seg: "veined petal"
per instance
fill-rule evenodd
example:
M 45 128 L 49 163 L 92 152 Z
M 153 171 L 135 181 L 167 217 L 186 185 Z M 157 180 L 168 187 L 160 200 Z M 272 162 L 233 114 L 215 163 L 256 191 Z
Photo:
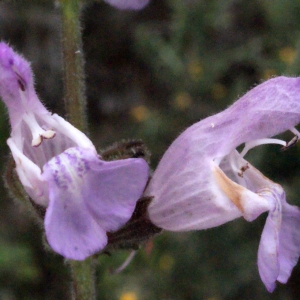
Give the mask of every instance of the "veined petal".
M 248 189 L 243 186 L 236 183 L 227 177 L 223 171 L 219 167 L 215 167 L 214 174 L 217 181 L 219 185 L 222 190 L 226 195 L 236 206 L 240 211 L 246 220 L 251 221 L 255 219 L 261 214 L 266 211 L 269 210 L 270 206 L 267 200 L 259 194 L 255 193 Z
M 78 147 L 94 149 L 94 146 L 90 139 L 82 132 L 76 128 L 68 122 L 63 118 L 56 114 L 52 114 L 54 115 L 48 116 L 43 120 L 45 125 L 47 125 L 47 127 L 53 128 L 56 132 L 56 137 L 55 135 L 56 140 L 56 144 L 63 144 L 63 141 L 57 141 L 58 138 L 65 139 L 66 139 L 66 137 L 71 140 L 70 145 L 73 144 L 72 146 L 78 146 Z M 64 150 L 68 148 L 66 144 L 65 146 L 66 148 L 62 150 Z
M 38 205 L 47 206 L 49 201 L 47 193 L 47 187 L 41 178 L 42 167 L 52 158 L 69 148 L 77 146 L 95 151 L 93 144 L 84 134 L 62 118 L 47 111 L 38 98 L 35 92 L 33 82 L 33 75 L 28 62 L 21 56 L 17 54 L 6 43 L 0 43 L 0 95 L 7 107 L 10 117 L 10 122 L 12 127 L 11 138 L 7 141 L 16 163 L 16 170 L 23 185 L 30 196 Z
M 45 221 L 46 235 L 49 243 L 53 249 L 65 257 L 72 259 L 80 260 L 100 250 L 105 246 L 107 241 L 106 232 L 116 230 L 126 223 L 131 217 L 137 201 L 141 196 L 148 177 L 148 167 L 145 161 L 138 159 L 131 159 L 109 162 L 101 161 L 93 150 L 87 149 L 71 148 L 49 161 L 44 167 L 44 172 L 42 176 L 49 186 L 49 196 L 50 202 L 46 214 Z
M 279 233 L 281 225 L 281 199 L 277 197 L 269 200 L 273 202 L 273 209 L 269 213 L 262 233 L 258 253 L 258 267 L 260 276 L 268 291 L 271 292 L 275 289 L 276 284 L 275 283 L 277 279 L 279 274 L 280 268 L 278 257 L 279 251 Z
M 154 197 L 148 208 L 149 218 L 155 225 L 164 229 L 174 231 L 181 231 L 205 229 L 217 226 L 242 216 L 242 212 L 238 208 L 219 187 L 213 174 L 213 170 L 216 166 L 215 162 L 201 161 L 197 162 L 191 157 L 187 155 L 183 161 L 178 160 L 167 166 L 160 165 L 168 175 L 160 178 L 155 177 L 153 182 L 147 188 L 145 195 Z
M 216 179 L 211 173 L 215 170 L 212 166 L 213 161 L 217 165 L 232 154 L 234 149 L 243 143 L 253 140 L 272 136 L 295 126 L 300 122 L 300 78 L 277 77 L 259 85 L 247 93 L 227 109 L 213 116 L 207 118 L 193 125 L 183 132 L 171 145 L 162 158 L 150 181 L 146 191 L 146 196 L 153 196 L 153 200 L 149 206 L 149 215 L 154 224 L 165 229 L 178 230 L 178 212 L 182 211 L 181 218 L 185 212 L 192 212 L 195 219 L 196 210 L 193 211 L 187 207 L 200 207 L 202 202 L 213 206 L 224 198 L 218 191 Z M 244 210 L 244 217 L 248 220 L 252 220 L 267 207 L 266 202 L 262 197 L 262 206 L 258 205 L 256 213 L 254 204 L 250 210 L 252 196 L 257 198 L 256 191 L 265 186 L 259 186 L 259 182 L 269 187 L 270 182 L 255 169 L 248 170 L 244 172 L 242 168 L 247 168 L 247 162 L 233 156 L 233 161 L 243 163 L 230 172 L 236 178 L 232 181 L 250 191 L 249 200 L 244 203 L 249 205 L 248 210 Z M 177 227 L 163 227 L 167 221 L 162 221 L 164 215 L 169 219 L 168 223 L 177 224 Z M 164 207 L 168 207 L 168 213 L 161 214 Z M 176 214 L 172 213 L 175 207 Z M 209 227 L 213 224 L 208 221 Z M 199 219 L 203 218 L 200 213 Z M 230 181 L 226 182 L 230 185 Z
M 107 242 L 107 237 L 105 231 L 90 214 L 86 207 L 84 202 L 82 202 L 79 195 L 75 195 L 72 193 L 62 192 L 60 187 L 53 182 L 49 182 L 50 202 L 46 212 L 45 223 L 46 237 L 52 249 L 66 258 L 76 260 L 83 260 L 87 257 L 99 251 L 104 248 Z
M 89 199 L 85 202 L 87 207 L 90 212 L 106 231 L 115 231 L 126 223 L 132 215 L 137 201 L 141 196 L 144 190 L 148 177 L 148 164 L 142 159 L 127 159 L 115 161 L 97 163 L 95 162 L 90 165 L 90 171 L 87 173 L 86 180 L 89 184 L 82 191 L 84 199 Z
M 41 169 L 23 154 L 14 142 L 12 138 L 7 139 L 7 143 L 11 150 L 14 160 L 16 164 L 16 171 L 22 184 L 29 195 L 37 204 L 47 208 L 48 202 L 48 189 L 47 185 L 43 180 L 41 174 Z
M 258 262 L 261 278 L 270 292 L 274 289 L 276 280 L 283 282 L 287 280 L 300 254 L 300 238 L 298 232 L 300 220 L 299 210 L 286 204 L 284 191 L 281 186 L 273 182 L 264 176 L 243 158 L 247 151 L 257 145 L 268 143 L 280 144 L 285 150 L 295 144 L 299 138 L 300 134 L 294 127 L 300 123 L 300 78 L 277 77 L 269 80 L 255 87 L 228 108 L 189 127 L 174 141 L 163 156 L 146 189 L 145 196 L 154 197 L 148 208 L 150 220 L 156 225 L 164 229 L 176 231 L 207 228 L 217 226 L 238 217 L 243 216 L 246 220 L 251 221 L 265 211 L 270 211 L 262 236 L 259 251 Z M 269 138 L 289 129 L 296 136 L 289 142 Z M 239 153 L 234 149 L 244 143 L 247 143 L 243 152 Z
M 279 253 L 278 258 L 280 269 L 279 275 L 277 280 L 282 283 L 286 283 L 290 276 L 293 268 L 297 264 L 300 254 L 300 217 L 300 212 L 298 207 L 290 205 L 283 200 L 282 207 L 282 220 L 280 232 L 279 237 Z
M 127 10 L 138 10 L 143 8 L 148 4 L 150 0 L 104 0 L 104 1 L 117 8 Z
M 45 223 L 46 235 L 51 247 L 66 258 L 80 260 L 102 249 L 107 243 L 106 232 L 117 230 L 127 222 L 131 217 L 137 201 L 141 196 L 148 179 L 148 165 L 143 159 L 131 159 L 108 162 L 103 161 L 98 157 L 94 145 L 85 135 L 59 116 L 48 112 L 39 100 L 34 90 L 32 74 L 29 63 L 4 43 L 0 43 L 0 95 L 8 108 L 12 129 L 11 138 L 7 141 L 16 163 L 16 170 L 23 185 L 30 197 L 39 205 L 46 207 Z M 129 2 L 134 6 L 138 9 L 138 2 Z
M 293 268 L 297 264 L 300 253 L 300 234 L 299 230 L 300 220 L 300 212 L 299 208 L 288 204 L 285 199 L 285 193 L 275 194 L 269 199 L 272 203 L 273 207 L 270 211 L 265 224 L 260 243 L 258 253 L 258 267 L 261 278 L 270 293 L 275 289 L 277 279 L 280 283 L 286 283 L 290 276 Z
M 270 190 L 279 188 L 281 187 L 268 179 L 239 155 L 236 151 L 232 152 L 228 157 L 224 158 L 220 167 L 212 160 L 199 159 L 202 151 L 189 153 L 185 148 L 186 143 L 178 150 L 176 154 L 183 152 L 182 158 L 175 159 L 176 163 L 167 160 L 162 161 L 155 173 L 146 190 L 145 195 L 154 197 L 148 208 L 150 220 L 157 226 L 167 230 L 176 231 L 197 230 L 215 227 L 242 216 L 248 221 L 252 221 L 262 213 L 270 209 L 270 205 L 268 200 L 256 193 L 258 191 L 265 188 Z M 238 175 L 246 165 L 247 169 L 243 175 L 243 178 Z
M 202 148 L 205 154 L 214 157 L 224 157 L 241 144 L 254 140 L 264 138 L 271 137 L 290 129 L 300 123 L 300 78 L 290 78 L 281 76 L 266 81 L 252 89 L 225 110 L 201 121 L 188 128 L 182 135 L 190 135 L 190 139 L 198 142 L 195 146 Z
M 41 114 L 47 114 L 48 112 L 41 103 L 36 95 L 34 88 L 33 75 L 29 64 L 21 55 L 17 55 L 6 43 L 2 42 L 0 44 L 0 95 L 8 108 L 12 127 L 17 126 L 22 120 L 22 116 L 28 108 Z

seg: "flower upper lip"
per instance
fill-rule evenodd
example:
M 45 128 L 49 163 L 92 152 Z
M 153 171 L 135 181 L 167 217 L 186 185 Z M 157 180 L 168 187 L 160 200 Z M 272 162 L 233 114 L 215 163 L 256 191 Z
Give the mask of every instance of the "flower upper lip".
M 276 280 L 283 282 L 287 280 L 300 255 L 300 234 L 298 230 L 300 221 L 300 213 L 299 209 L 286 203 L 285 194 L 281 186 L 267 178 L 243 158 L 251 148 L 259 145 L 271 143 L 279 144 L 285 149 L 291 147 L 297 140 L 300 134 L 294 127 L 300 122 L 300 78 L 277 77 L 262 83 L 247 93 L 232 105 L 223 111 L 205 119 L 193 125 L 183 132 L 171 145 L 162 158 L 146 190 L 145 196 L 154 197 L 149 206 L 149 218 L 153 224 L 166 230 L 177 231 L 204 229 L 218 226 L 241 216 L 250 222 L 267 210 L 268 216 L 262 235 L 258 255 L 258 264 L 261 277 L 268 290 L 273 292 Z M 270 137 L 290 129 L 294 135 L 290 142 L 286 142 Z M 234 149 L 245 143 L 244 151 L 239 153 Z

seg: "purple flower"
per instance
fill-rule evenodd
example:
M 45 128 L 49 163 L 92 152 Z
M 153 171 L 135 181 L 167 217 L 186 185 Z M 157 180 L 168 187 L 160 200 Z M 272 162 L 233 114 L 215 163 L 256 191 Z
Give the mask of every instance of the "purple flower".
M 15 161 L 17 174 L 26 191 L 35 203 L 46 208 L 45 223 L 46 237 L 51 247 L 57 252 L 69 259 L 82 260 L 105 247 L 107 240 L 106 232 L 115 231 L 126 223 L 130 218 L 133 212 L 137 201 L 142 194 L 148 178 L 148 165 L 143 159 L 128 159 L 105 162 L 98 155 L 92 143 L 85 135 L 59 116 L 48 112 L 38 99 L 34 89 L 32 73 L 28 62 L 18 55 L 8 46 L 4 43 L 0 43 L 0 94 L 8 109 L 12 129 L 11 136 L 7 141 Z
M 130 10 L 138 10 L 144 8 L 149 2 L 149 0 L 104 0 L 104 1 L 113 6 L 114 6 L 119 9 Z
M 268 211 L 268 215 L 261 239 L 258 252 L 258 267 L 261 278 L 270 293 L 274 290 L 276 280 L 286 283 L 300 255 L 300 212 L 298 207 L 289 205 L 286 201 L 284 191 L 281 186 L 267 178 L 243 158 L 249 149 L 262 144 L 273 143 L 288 147 L 294 143 L 300 135 L 294 127 L 300 122 L 300 78 L 279 77 L 267 81 L 254 88 L 223 112 L 207 118 L 191 126 L 176 139 L 164 155 L 159 164 L 145 193 L 146 197 L 152 195 L 153 199 L 149 206 L 149 218 L 155 225 L 167 230 L 176 231 L 198 230 L 214 227 L 242 216 L 248 221 L 252 221 L 262 213 Z M 281 140 L 269 138 L 290 129 L 295 136 L 288 144 Z M 245 142 L 245 149 L 240 153 L 234 149 Z

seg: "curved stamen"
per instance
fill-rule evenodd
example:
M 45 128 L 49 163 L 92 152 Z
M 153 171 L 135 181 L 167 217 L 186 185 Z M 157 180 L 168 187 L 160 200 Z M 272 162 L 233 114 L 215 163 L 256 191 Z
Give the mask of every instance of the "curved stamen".
M 284 151 L 288 149 L 293 146 L 298 142 L 300 135 L 299 131 L 295 128 L 291 128 L 290 131 L 295 134 L 294 138 L 288 142 L 287 142 L 286 146 L 281 148 L 280 151 Z
M 286 145 L 288 144 L 284 141 L 279 139 L 266 138 L 264 139 L 260 139 L 251 141 L 247 143 L 245 143 L 245 147 L 244 148 L 240 154 L 243 158 L 246 155 L 249 150 L 257 146 L 265 144 L 278 144 L 283 146 L 284 147 L 288 146 Z
M 244 148 L 240 154 L 243 158 L 246 155 L 249 150 L 257 146 L 264 144 L 278 144 L 283 146 L 282 151 L 287 149 L 292 146 L 295 145 L 300 137 L 300 133 L 295 127 L 288 129 L 297 137 L 294 137 L 291 141 L 287 142 L 283 141 L 284 140 L 270 138 L 260 139 L 254 140 L 247 143 L 245 143 L 245 147 Z
M 293 139 L 286 143 L 286 146 L 281 148 L 280 151 L 284 151 L 295 145 L 298 141 L 299 137 L 296 135 Z
M 290 131 L 300 138 L 300 132 L 294 127 L 288 130 L 290 130 Z

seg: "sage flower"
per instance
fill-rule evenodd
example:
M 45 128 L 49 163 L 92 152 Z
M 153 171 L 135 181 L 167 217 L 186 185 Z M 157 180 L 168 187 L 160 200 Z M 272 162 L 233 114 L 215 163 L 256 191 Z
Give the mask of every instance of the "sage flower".
M 108 162 L 102 160 L 89 138 L 58 115 L 50 113 L 39 100 L 34 89 L 33 75 L 29 63 L 3 42 L 0 45 L 0 95 L 8 109 L 11 127 L 11 135 L 7 142 L 14 159 L 18 176 L 26 191 L 30 197 L 36 204 L 45 208 L 46 212 L 44 221 L 46 237 L 51 247 L 60 254 L 69 259 L 82 260 L 104 248 L 107 242 L 107 233 L 117 230 L 129 220 L 134 210 L 137 201 L 142 194 L 148 178 L 148 165 L 143 159 L 127 159 Z
M 149 0 L 104 0 L 104 1 L 113 6 L 119 9 L 128 10 L 138 10 L 144 8 L 149 2 Z
M 264 212 L 269 212 L 261 237 L 258 253 L 258 267 L 261 278 L 266 287 L 271 293 L 274 289 L 276 280 L 282 283 L 286 283 L 300 255 L 300 213 L 299 208 L 288 204 L 283 188 L 266 177 L 243 158 L 251 148 L 264 144 L 279 144 L 285 149 L 294 144 L 300 135 L 294 127 L 300 122 L 300 78 L 277 77 L 269 80 L 255 87 L 228 108 L 193 125 L 183 132 L 171 145 L 162 158 L 153 175 L 145 194 L 152 198 L 148 211 L 151 222 L 162 229 L 174 231 L 200 230 L 218 226 L 242 216 L 248 221 L 252 221 Z M 289 143 L 271 137 L 288 130 L 292 131 L 293 137 Z M 236 148 L 245 143 L 244 150 L 239 153 Z

